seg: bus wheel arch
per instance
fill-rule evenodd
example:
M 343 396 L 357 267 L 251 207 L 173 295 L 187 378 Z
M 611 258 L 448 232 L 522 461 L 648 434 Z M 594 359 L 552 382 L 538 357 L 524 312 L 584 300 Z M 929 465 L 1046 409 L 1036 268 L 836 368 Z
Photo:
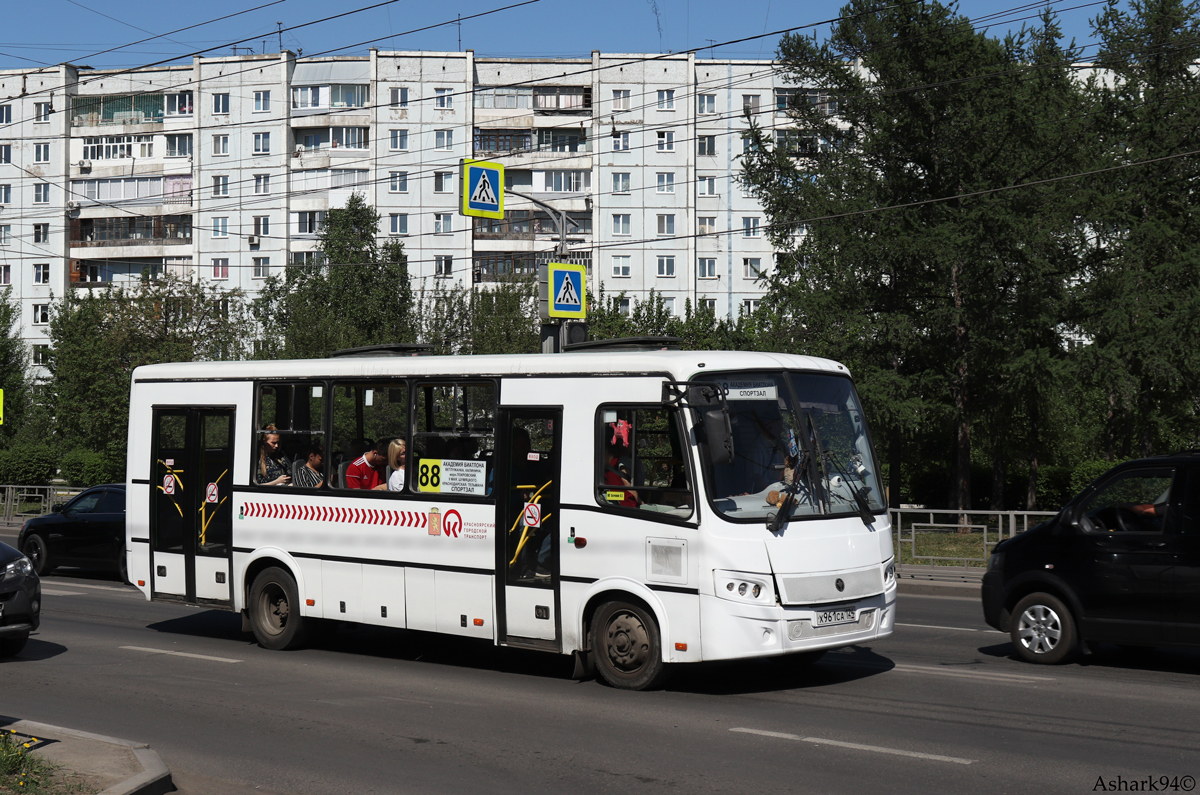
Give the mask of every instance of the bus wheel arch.
M 252 582 L 247 603 L 247 612 L 252 630 L 261 647 L 272 650 L 290 650 L 304 647 L 311 631 L 310 623 L 302 614 L 299 586 L 289 569 L 277 566 L 266 566 L 257 573 Z
M 581 617 L 581 637 L 588 651 L 592 668 L 602 680 L 617 688 L 638 690 L 652 689 L 660 685 L 666 677 L 668 656 L 665 647 L 667 629 L 663 610 L 651 594 L 638 595 L 633 589 L 607 588 L 588 596 Z

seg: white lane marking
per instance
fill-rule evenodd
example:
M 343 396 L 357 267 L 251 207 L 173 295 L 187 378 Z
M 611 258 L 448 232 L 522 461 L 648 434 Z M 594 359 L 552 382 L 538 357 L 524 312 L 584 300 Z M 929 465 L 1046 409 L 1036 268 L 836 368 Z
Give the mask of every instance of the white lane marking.
M 1026 683 L 1054 681 L 1055 678 L 1004 673 L 981 670 L 967 670 L 952 668 L 911 665 L 905 664 L 895 664 L 891 670 L 905 672 L 940 675 L 962 678 L 969 678 L 990 681 Z
M 184 657 L 226 663 L 239 663 L 243 660 L 190 653 L 168 650 L 131 646 L 121 646 L 120 649 L 139 651 L 150 653 Z
M 41 592 L 43 595 L 60 596 L 68 596 L 87 595 L 82 592 L 66 591 L 62 591 L 43 588 Z
M 43 582 L 50 582 L 56 585 L 64 585 L 75 588 L 81 587 L 87 589 L 113 591 L 123 593 L 141 593 L 132 586 L 120 587 L 94 585 L 59 579 L 50 580 L 44 579 Z
M 776 732 L 746 728 L 733 728 L 729 731 L 756 735 L 838 747 L 907 757 L 933 761 L 945 762 L 963 765 L 968 765 L 978 761 L 963 758 L 909 751 L 885 747 L 846 742 L 814 737 L 804 737 L 788 733 Z
M 966 631 L 976 632 L 981 630 L 972 628 L 954 627 L 931 625 L 927 625 L 903 623 L 897 622 L 896 626 L 919 628 L 926 628 L 943 630 Z

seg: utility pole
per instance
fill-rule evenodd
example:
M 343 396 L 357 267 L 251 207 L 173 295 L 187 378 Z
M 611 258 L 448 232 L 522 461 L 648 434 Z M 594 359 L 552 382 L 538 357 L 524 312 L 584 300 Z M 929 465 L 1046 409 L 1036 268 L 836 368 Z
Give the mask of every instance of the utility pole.
M 569 253 L 566 235 L 568 217 L 566 211 L 554 207 L 529 195 L 505 188 L 505 192 L 525 199 L 548 212 L 554 220 L 558 230 L 558 241 L 555 251 L 556 257 L 561 260 L 565 260 Z M 558 340 L 559 326 L 557 322 L 543 322 L 541 328 L 541 344 L 543 353 L 553 353 L 558 352 Z
M 279 52 L 283 52 L 282 39 L 282 22 L 277 21 L 278 34 L 279 40 Z
M 458 51 L 461 52 L 462 51 L 461 40 L 461 12 L 457 16 L 458 45 Z

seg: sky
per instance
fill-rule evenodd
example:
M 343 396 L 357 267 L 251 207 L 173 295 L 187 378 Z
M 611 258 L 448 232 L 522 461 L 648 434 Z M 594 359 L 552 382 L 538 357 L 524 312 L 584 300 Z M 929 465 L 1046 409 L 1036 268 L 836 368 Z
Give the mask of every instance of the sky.
M 68 62 L 99 68 L 127 68 L 172 60 L 190 61 L 191 54 L 229 55 L 235 46 L 274 53 L 282 47 L 305 55 L 365 55 L 371 46 L 384 50 L 474 50 L 477 57 L 586 57 L 592 52 L 659 53 L 701 48 L 698 58 L 771 58 L 781 30 L 812 25 L 822 40 L 829 26 L 819 24 L 838 16 L 842 3 L 835 0 L 515 0 L 464 0 L 434 3 L 417 0 L 208 0 L 202 4 L 156 0 L 45 0 L 33 2 L 6 2 L 5 24 L 0 30 L 0 69 L 23 69 Z M 959 11 L 997 35 L 1032 22 L 1041 4 L 1022 4 L 1022 0 L 962 0 Z M 1083 45 L 1092 41 L 1089 22 L 1103 8 L 1100 0 L 1049 0 L 1058 11 L 1065 35 Z M 718 46 L 747 36 L 755 39 Z M 341 18 L 318 21 L 341 13 Z

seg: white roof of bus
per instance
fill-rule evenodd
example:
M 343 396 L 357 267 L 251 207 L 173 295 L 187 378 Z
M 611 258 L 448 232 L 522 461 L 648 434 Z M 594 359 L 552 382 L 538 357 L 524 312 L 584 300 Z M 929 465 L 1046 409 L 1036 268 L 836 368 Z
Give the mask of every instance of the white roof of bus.
M 300 360 L 168 363 L 143 366 L 134 371 L 133 380 L 165 380 L 291 378 L 396 375 L 480 376 L 487 375 L 588 375 L 654 373 L 668 373 L 676 380 L 699 378 L 706 372 L 789 369 L 827 371 L 848 374 L 848 369 L 834 361 L 820 358 L 776 353 L 717 351 L 608 351 L 586 353 L 454 356 L 361 356 Z

